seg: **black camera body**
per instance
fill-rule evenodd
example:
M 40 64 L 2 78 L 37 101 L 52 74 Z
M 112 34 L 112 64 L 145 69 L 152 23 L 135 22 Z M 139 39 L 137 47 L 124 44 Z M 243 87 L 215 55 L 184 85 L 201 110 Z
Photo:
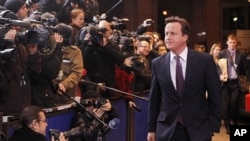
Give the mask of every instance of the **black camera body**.
M 132 58 L 131 59 L 132 65 L 131 64 L 132 69 L 140 70 L 144 69 L 144 61 L 142 56 L 138 55 L 134 55 L 130 57 Z
M 73 128 L 70 130 L 63 132 L 64 137 L 67 138 L 72 137 L 70 136 L 75 136 L 81 134 L 81 132 L 82 132 L 80 127 L 75 127 L 77 128 Z M 50 136 L 54 137 L 55 141 L 59 141 L 60 131 L 57 129 L 49 129 L 49 132 Z
M 103 40 L 103 34 L 108 30 L 105 28 L 99 28 L 96 26 L 89 26 L 87 30 L 90 35 L 91 35 L 91 39 L 92 41 L 97 43 Z
M 85 99 L 81 100 L 81 104 L 87 107 L 90 106 L 92 106 L 96 108 L 99 108 L 103 105 L 107 103 L 107 99 L 101 99 L 97 98 L 99 99 Z

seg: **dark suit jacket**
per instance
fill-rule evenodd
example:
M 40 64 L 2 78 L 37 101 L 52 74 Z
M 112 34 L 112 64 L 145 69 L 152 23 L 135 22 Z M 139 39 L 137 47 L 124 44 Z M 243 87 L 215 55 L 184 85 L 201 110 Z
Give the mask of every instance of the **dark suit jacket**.
M 245 67 L 244 65 L 246 60 L 245 57 L 244 53 L 239 50 L 236 50 L 235 62 L 237 65 L 236 71 L 241 75 L 245 75 Z M 219 55 L 220 60 L 222 58 L 226 58 L 227 60 L 228 56 L 228 49 L 225 49 L 221 51 Z
M 156 132 L 156 141 L 168 141 L 170 140 L 175 129 L 178 117 L 181 113 L 191 141 L 202 141 L 211 137 L 212 132 L 219 132 L 221 120 L 221 93 L 220 82 L 219 78 L 217 74 L 216 66 L 212 58 L 209 54 L 204 53 L 200 53 L 190 49 L 188 49 L 187 62 L 185 81 L 184 83 L 182 98 L 179 97 L 171 79 L 170 68 L 170 53 L 157 58 L 153 60 L 152 65 L 152 71 L 153 75 L 151 88 L 150 95 L 148 127 L 148 132 Z M 208 95 L 206 96 L 206 91 Z

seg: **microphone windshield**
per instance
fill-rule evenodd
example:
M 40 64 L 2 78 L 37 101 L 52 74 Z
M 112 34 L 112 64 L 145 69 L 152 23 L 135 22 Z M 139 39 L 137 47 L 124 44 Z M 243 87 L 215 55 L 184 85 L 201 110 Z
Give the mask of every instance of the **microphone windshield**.
M 120 119 L 116 118 L 112 119 L 111 122 L 110 120 L 108 125 L 110 129 L 116 129 L 120 123 Z

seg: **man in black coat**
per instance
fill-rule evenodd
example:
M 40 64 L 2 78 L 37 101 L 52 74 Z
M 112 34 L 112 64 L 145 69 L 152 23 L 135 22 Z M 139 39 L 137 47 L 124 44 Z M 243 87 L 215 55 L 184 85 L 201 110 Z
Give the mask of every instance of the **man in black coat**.
M 88 33 L 85 37 L 86 42 L 83 52 L 84 62 L 84 66 L 87 71 L 87 74 L 90 80 L 91 81 L 95 83 L 104 83 L 106 86 L 115 88 L 115 66 L 116 64 L 121 65 L 125 62 L 125 58 L 122 54 L 114 45 L 110 39 L 109 41 L 109 39 L 112 34 L 112 30 L 111 25 L 109 22 L 105 21 L 100 21 L 99 25 L 97 26 L 98 30 L 103 30 L 102 33 L 94 32 L 95 28 L 90 28 Z M 100 38 L 97 36 L 101 34 Z M 107 96 L 110 94 L 106 95 Z
M 20 115 L 20 122 L 22 127 L 20 129 L 16 130 L 14 134 L 10 137 L 9 141 L 47 141 L 46 136 L 45 138 L 46 132 L 46 128 L 48 125 L 46 118 L 45 113 L 40 107 L 34 106 L 28 106 L 24 108 Z M 64 138 L 63 133 L 60 133 L 59 140 L 60 141 L 65 141 L 65 136 Z

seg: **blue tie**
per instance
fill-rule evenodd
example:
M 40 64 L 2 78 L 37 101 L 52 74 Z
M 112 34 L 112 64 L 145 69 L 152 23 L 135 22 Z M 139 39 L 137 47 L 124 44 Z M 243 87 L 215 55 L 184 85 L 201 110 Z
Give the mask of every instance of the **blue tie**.
M 184 80 L 182 68 L 182 66 L 180 62 L 180 56 L 176 55 L 178 56 L 175 56 L 176 62 L 176 89 L 180 97 L 182 96 L 182 93 Z

